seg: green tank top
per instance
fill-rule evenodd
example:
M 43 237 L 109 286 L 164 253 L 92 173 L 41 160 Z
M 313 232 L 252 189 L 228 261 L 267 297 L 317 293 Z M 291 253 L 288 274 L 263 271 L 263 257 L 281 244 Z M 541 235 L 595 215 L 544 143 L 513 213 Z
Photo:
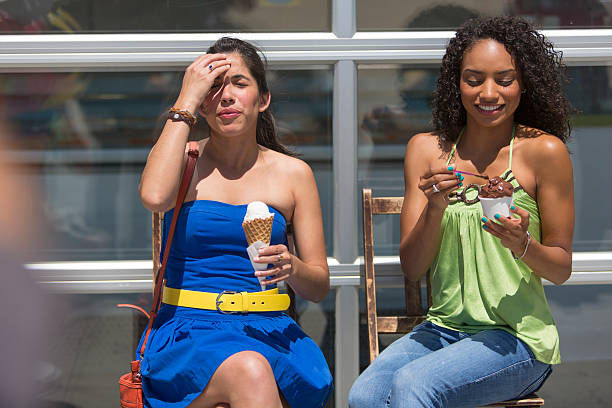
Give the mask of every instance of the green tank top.
M 483 230 L 481 220 L 483 213 L 477 198 L 479 187 L 475 183 L 457 191 L 457 199 L 451 201 L 442 218 L 439 248 L 430 268 L 431 280 L 432 304 L 426 320 L 447 328 L 472 333 L 490 329 L 502 329 L 514 335 L 526 343 L 539 361 L 549 364 L 560 364 L 558 333 L 546 299 L 541 280 L 524 262 L 514 260 L 510 250 L 502 246 L 499 239 Z M 514 205 L 530 212 L 530 224 L 528 229 L 533 239 L 541 241 L 540 216 L 537 202 L 524 191 L 513 176 L 511 168 L 514 133 L 513 129 L 508 168 L 501 177 L 512 183 L 515 189 L 513 200 Z M 462 134 L 460 134 L 450 154 L 446 165 L 450 163 Z

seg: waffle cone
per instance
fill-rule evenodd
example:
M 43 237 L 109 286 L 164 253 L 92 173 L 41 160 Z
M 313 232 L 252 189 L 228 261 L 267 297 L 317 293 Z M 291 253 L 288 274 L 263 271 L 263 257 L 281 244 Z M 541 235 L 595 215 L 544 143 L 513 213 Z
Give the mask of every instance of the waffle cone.
M 261 241 L 268 245 L 270 244 L 272 230 L 273 220 L 273 215 L 266 218 L 257 218 L 252 220 L 244 221 L 242 225 L 248 244 L 250 245 L 257 241 Z

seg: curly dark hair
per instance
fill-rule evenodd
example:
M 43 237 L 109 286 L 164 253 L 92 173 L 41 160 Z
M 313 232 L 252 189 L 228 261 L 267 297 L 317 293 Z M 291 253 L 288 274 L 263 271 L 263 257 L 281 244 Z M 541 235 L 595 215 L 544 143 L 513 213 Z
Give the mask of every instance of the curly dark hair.
M 461 101 L 460 82 L 462 59 L 465 52 L 481 39 L 491 39 L 501 43 L 513 58 L 517 66 L 525 92 L 521 96 L 520 103 L 514 115 L 515 122 L 547 132 L 557 137 L 566 143 L 570 133 L 569 115 L 571 110 L 570 104 L 563 92 L 563 84 L 567 82 L 565 65 L 561 62 L 562 52 L 554 50 L 552 44 L 530 24 L 521 18 L 505 16 L 503 17 L 485 17 L 470 19 L 457 30 L 455 37 L 450 40 L 443 58 L 436 89 L 433 96 L 433 126 L 440 139 L 440 144 L 446 151 L 446 146 L 455 142 L 460 132 L 466 123 L 466 111 Z

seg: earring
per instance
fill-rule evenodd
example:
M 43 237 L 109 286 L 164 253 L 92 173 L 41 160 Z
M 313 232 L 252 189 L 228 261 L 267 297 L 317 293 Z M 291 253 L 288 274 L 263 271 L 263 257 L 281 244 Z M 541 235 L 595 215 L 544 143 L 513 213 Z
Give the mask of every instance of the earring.
M 526 88 L 525 88 L 520 92 L 523 94 L 527 93 L 526 92 Z

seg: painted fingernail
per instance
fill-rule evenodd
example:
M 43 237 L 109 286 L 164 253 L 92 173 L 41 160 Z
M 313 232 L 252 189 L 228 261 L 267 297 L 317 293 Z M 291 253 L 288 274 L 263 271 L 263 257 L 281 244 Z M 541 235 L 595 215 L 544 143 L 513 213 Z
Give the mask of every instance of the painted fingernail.
M 460 179 L 461 181 L 464 180 L 464 176 L 461 176 Z
M 457 178 L 461 177 L 461 173 L 457 172 L 456 175 Z
M 501 218 L 500 214 L 497 214 L 497 213 L 493 216 L 497 219 L 500 219 Z
M 515 210 L 517 208 L 513 205 L 511 205 L 510 208 L 511 210 Z
M 485 229 L 486 231 L 487 227 L 486 225 L 485 225 L 483 225 L 483 229 Z
M 485 223 L 488 221 L 486 217 L 482 217 L 481 220 L 484 224 Z
M 460 181 L 459 186 L 463 186 L 463 183 L 461 182 Z
M 451 171 L 453 170 L 453 166 L 448 166 L 448 168 L 446 168 L 450 171 Z

